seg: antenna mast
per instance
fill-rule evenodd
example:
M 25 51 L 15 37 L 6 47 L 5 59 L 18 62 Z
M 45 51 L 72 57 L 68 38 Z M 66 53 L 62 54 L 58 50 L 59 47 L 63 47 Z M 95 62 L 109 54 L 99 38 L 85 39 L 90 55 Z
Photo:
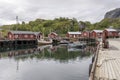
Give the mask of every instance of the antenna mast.
M 18 24 L 19 24 L 18 20 L 18 16 L 16 16 L 16 32 L 17 30 Z

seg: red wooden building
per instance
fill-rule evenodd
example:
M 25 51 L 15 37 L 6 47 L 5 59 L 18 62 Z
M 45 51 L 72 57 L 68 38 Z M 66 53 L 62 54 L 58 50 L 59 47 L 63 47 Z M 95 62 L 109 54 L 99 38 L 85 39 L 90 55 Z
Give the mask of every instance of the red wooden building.
M 15 39 L 22 40 L 29 40 L 40 39 L 42 37 L 42 33 L 38 32 L 24 31 L 11 31 L 9 32 L 8 33 L 8 39 L 11 40 L 17 40 Z
M 95 30 L 91 31 L 91 37 L 94 38 L 102 38 L 103 30 Z
M 48 37 L 52 39 L 54 39 L 58 38 L 58 34 L 54 32 L 52 32 L 48 34 Z
M 119 37 L 119 33 L 118 35 L 119 32 L 115 29 L 106 29 L 103 31 L 103 35 L 108 38 L 112 37 L 111 38 Z
M 91 32 L 89 31 L 83 31 L 81 37 L 87 38 L 91 37 Z
M 77 38 L 81 37 L 81 32 L 68 32 L 66 35 L 66 37 L 71 38 Z

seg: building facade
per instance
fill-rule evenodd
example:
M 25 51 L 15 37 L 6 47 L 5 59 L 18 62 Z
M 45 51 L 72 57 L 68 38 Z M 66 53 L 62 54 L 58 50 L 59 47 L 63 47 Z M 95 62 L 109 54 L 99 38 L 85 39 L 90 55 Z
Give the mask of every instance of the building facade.
M 58 38 L 58 34 L 54 32 L 52 32 L 48 34 L 48 38 L 54 39 Z
M 95 30 L 91 31 L 91 37 L 94 38 L 102 38 L 103 30 Z
M 89 31 L 83 31 L 81 37 L 87 38 L 91 37 L 91 32 Z
M 42 37 L 42 33 L 38 32 L 24 31 L 11 31 L 9 32 L 8 33 L 8 39 L 11 40 L 17 40 L 15 39 L 22 40 L 29 40 L 40 39 Z
M 81 36 L 81 32 L 68 32 L 66 35 L 67 38 L 80 38 Z
M 103 35 L 108 38 L 114 38 L 119 37 L 119 32 L 115 29 L 106 29 L 103 31 Z

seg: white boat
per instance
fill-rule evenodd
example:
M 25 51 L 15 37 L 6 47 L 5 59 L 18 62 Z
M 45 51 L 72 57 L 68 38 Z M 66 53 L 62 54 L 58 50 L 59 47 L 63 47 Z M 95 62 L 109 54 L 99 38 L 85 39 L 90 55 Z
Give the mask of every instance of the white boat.
M 69 44 L 71 42 L 64 40 L 62 40 L 58 43 L 63 44 Z
M 68 48 L 68 52 L 72 52 L 73 50 L 73 52 L 76 51 L 74 52 L 78 51 L 82 51 L 84 49 L 74 48 Z
M 52 44 L 52 40 L 47 41 L 42 39 L 40 40 L 38 40 L 38 44 L 41 45 L 45 45 Z
M 68 47 L 71 48 L 82 48 L 82 49 L 86 47 L 86 45 L 87 44 L 78 42 L 75 42 L 68 44 Z

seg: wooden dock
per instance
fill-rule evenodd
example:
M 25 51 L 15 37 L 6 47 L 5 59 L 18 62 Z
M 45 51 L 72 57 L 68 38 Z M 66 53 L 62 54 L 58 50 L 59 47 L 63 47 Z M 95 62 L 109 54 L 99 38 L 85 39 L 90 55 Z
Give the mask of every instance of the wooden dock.
M 99 51 L 95 54 L 97 54 L 95 57 L 94 61 L 92 65 L 92 68 L 90 74 L 89 80 L 120 80 L 120 39 L 110 39 L 109 42 L 109 49 L 103 49 L 101 45 L 100 46 Z
M 32 46 L 36 46 L 38 43 L 36 39 L 32 40 L 25 40 L 21 39 L 23 40 L 0 40 L 0 52 L 3 51 L 14 49 L 17 49 L 19 47 L 23 47 Z

